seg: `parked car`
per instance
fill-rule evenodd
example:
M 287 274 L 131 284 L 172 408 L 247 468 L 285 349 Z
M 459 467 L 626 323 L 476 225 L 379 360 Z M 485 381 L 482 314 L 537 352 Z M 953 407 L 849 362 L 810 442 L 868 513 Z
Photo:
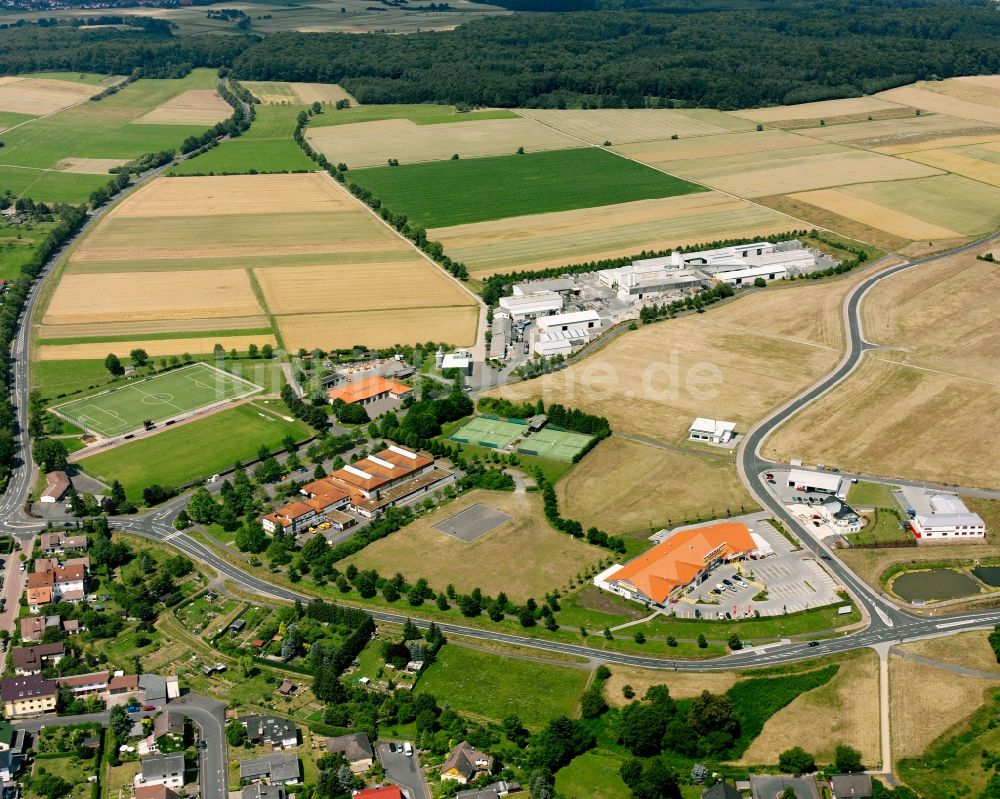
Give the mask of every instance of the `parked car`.
M 403 744 L 404 754 L 408 757 L 412 757 L 413 753 L 413 748 L 411 743 L 408 741 Z
M 732 586 L 732 582 L 729 578 L 725 578 L 721 581 L 725 586 L 730 587 Z
M 819 641 L 811 641 L 807 643 L 809 647 L 815 647 L 819 645 Z
M 155 711 L 157 709 L 155 705 L 149 704 L 142 706 L 142 710 L 147 712 L 151 711 Z
M 767 473 L 766 472 L 765 477 L 768 481 L 772 482 L 774 481 L 774 477 L 773 473 Z

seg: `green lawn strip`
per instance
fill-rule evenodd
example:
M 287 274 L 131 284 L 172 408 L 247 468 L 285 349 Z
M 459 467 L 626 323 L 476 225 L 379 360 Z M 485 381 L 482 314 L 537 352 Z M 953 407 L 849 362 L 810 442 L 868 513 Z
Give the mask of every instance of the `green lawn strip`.
M 599 748 L 574 758 L 567 766 L 556 772 L 556 791 L 561 796 L 574 797 L 574 799 L 620 799 L 629 795 L 629 790 L 617 772 L 626 758 Z
M 103 74 L 69 71 L 40 71 L 20 74 L 16 77 L 27 78 L 34 78 L 65 81 L 103 87 L 108 80 L 109 76 Z
M 78 204 L 86 202 L 94 190 L 107 184 L 110 178 L 106 175 L 94 175 L 39 169 L 21 168 L 0 164 L 0 186 L 18 196 L 29 196 L 41 202 Z
M 954 799 L 987 795 L 982 792 L 991 776 L 994 753 L 1000 749 L 1000 726 L 996 722 L 1000 709 L 1000 690 L 985 690 L 985 703 L 963 724 L 949 731 L 939 738 L 919 757 L 900 760 L 898 764 L 899 774 L 905 782 L 921 795 L 938 799 Z
M 34 115 L 11 112 L 0 111 L 0 128 L 7 129 L 36 118 Z
M 41 345 L 64 345 L 109 342 L 107 343 L 122 342 L 178 339 L 178 332 L 160 332 L 154 333 L 129 334 L 102 336 L 98 335 L 68 338 L 50 338 L 38 339 L 37 343 Z M 215 338 L 235 336 L 249 336 L 253 335 L 268 336 L 272 335 L 272 330 L 268 328 L 248 328 L 242 329 L 214 330 L 185 332 L 183 336 L 193 338 Z
M 458 113 L 453 106 L 426 104 L 414 105 L 387 104 L 358 106 L 339 110 L 323 109 L 323 113 L 314 117 L 310 123 L 310 127 L 320 127 L 395 119 L 407 119 L 417 124 L 441 124 L 488 120 L 517 118 L 519 116 L 511 111 L 501 109 L 474 111 Z
M 180 162 L 169 170 L 168 175 L 217 174 L 244 174 L 253 172 L 314 171 L 317 166 L 303 152 L 292 138 L 297 115 L 307 107 L 303 105 L 281 106 L 257 105 L 255 109 L 255 119 L 249 130 L 241 136 L 227 140 L 203 154 Z
M 303 423 L 287 422 L 275 416 L 266 416 L 251 402 L 173 428 L 82 459 L 78 465 L 88 473 L 106 482 L 119 479 L 131 500 L 139 502 L 143 489 L 153 484 L 175 487 L 231 467 L 235 462 L 253 459 L 261 445 L 276 450 L 286 436 L 291 435 L 297 439 L 308 438 L 309 430 Z
M 865 481 L 860 481 L 851 485 L 847 498 L 847 503 L 853 508 L 895 508 L 897 504 L 888 486 L 884 484 Z
M 452 645 L 443 647 L 436 660 L 419 678 L 416 689 L 417 693 L 429 693 L 458 710 L 498 722 L 508 715 L 517 714 L 529 729 L 539 729 L 554 717 L 561 715 L 573 716 L 589 676 L 589 670 L 545 664 Z
M 431 228 L 526 215 L 593 207 L 705 191 L 702 187 L 597 148 L 580 148 L 516 155 L 444 161 L 349 171 L 348 179 L 368 189 L 394 212 L 406 214 L 413 222 Z
M 853 544 L 860 545 L 875 545 L 894 542 L 908 542 L 913 540 L 913 536 L 910 531 L 901 527 L 901 517 L 890 511 L 883 508 L 877 508 L 873 513 L 871 522 L 860 532 L 849 534 L 845 537 Z

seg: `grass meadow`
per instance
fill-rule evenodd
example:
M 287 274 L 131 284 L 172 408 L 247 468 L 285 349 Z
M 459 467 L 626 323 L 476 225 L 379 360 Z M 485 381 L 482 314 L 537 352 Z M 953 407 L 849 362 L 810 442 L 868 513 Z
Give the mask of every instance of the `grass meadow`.
M 513 216 L 553 212 L 700 192 L 704 188 L 595 148 L 581 148 L 518 155 L 384 167 L 350 172 L 352 179 L 374 193 L 388 207 L 427 227 L 438 227 L 484 221 Z
M 16 279 L 20 276 L 21 268 L 30 261 L 39 243 L 47 236 L 54 225 L 50 223 L 36 223 L 28 227 L 24 225 L 12 226 L 0 225 L 0 279 L 11 281 Z
M 286 421 L 255 403 L 247 403 L 173 428 L 82 459 L 78 464 L 89 474 L 108 483 L 117 478 L 133 501 L 140 500 L 143 489 L 155 483 L 165 486 L 177 486 L 192 480 L 210 476 L 221 469 L 231 467 L 236 461 L 254 458 L 261 444 L 276 450 L 284 437 L 291 435 L 298 439 L 306 438 L 308 431 L 302 423 Z
M 227 140 L 202 155 L 180 162 L 169 171 L 168 175 L 223 174 L 243 174 L 253 172 L 273 172 L 302 170 L 313 171 L 317 167 L 302 151 L 292 138 L 298 113 L 306 108 L 302 105 L 281 106 L 259 105 L 255 107 L 255 119 L 250 129 L 238 138 Z
M 311 128 L 395 119 L 406 119 L 420 125 L 428 125 L 490 120 L 495 119 L 513 119 L 519 116 L 511 111 L 500 109 L 465 112 L 459 113 L 453 106 L 426 104 L 417 105 L 395 104 L 359 106 L 338 110 L 324 109 L 323 113 L 313 118 L 310 123 Z
M 551 665 L 509 657 L 452 644 L 445 647 L 435 661 L 419 679 L 416 690 L 420 693 L 429 693 L 462 713 L 499 722 L 508 715 L 517 714 L 529 729 L 538 729 L 554 717 L 561 715 L 573 716 L 588 678 L 588 670 L 555 664 Z

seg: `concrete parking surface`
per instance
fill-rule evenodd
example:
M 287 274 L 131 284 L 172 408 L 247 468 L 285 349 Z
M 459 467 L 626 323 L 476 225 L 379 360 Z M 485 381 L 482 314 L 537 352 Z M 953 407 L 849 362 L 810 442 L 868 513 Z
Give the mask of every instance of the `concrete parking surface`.
M 430 794 L 420 769 L 419 756 L 415 747 L 412 756 L 407 757 L 402 748 L 402 743 L 395 744 L 397 751 L 391 752 L 389 743 L 379 743 L 376 748 L 378 758 L 384 769 L 387 780 L 399 786 L 409 799 L 430 799 Z

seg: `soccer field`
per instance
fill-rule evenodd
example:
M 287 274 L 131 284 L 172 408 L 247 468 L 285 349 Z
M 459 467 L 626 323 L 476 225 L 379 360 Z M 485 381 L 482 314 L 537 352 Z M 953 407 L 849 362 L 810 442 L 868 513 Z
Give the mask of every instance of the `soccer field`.
M 88 397 L 72 401 L 52 408 L 52 412 L 91 432 L 106 438 L 116 436 L 142 428 L 146 421 L 157 423 L 186 416 L 195 411 L 218 403 L 248 396 L 261 390 L 257 385 L 204 363 L 196 363 L 168 373 L 158 375 Z

